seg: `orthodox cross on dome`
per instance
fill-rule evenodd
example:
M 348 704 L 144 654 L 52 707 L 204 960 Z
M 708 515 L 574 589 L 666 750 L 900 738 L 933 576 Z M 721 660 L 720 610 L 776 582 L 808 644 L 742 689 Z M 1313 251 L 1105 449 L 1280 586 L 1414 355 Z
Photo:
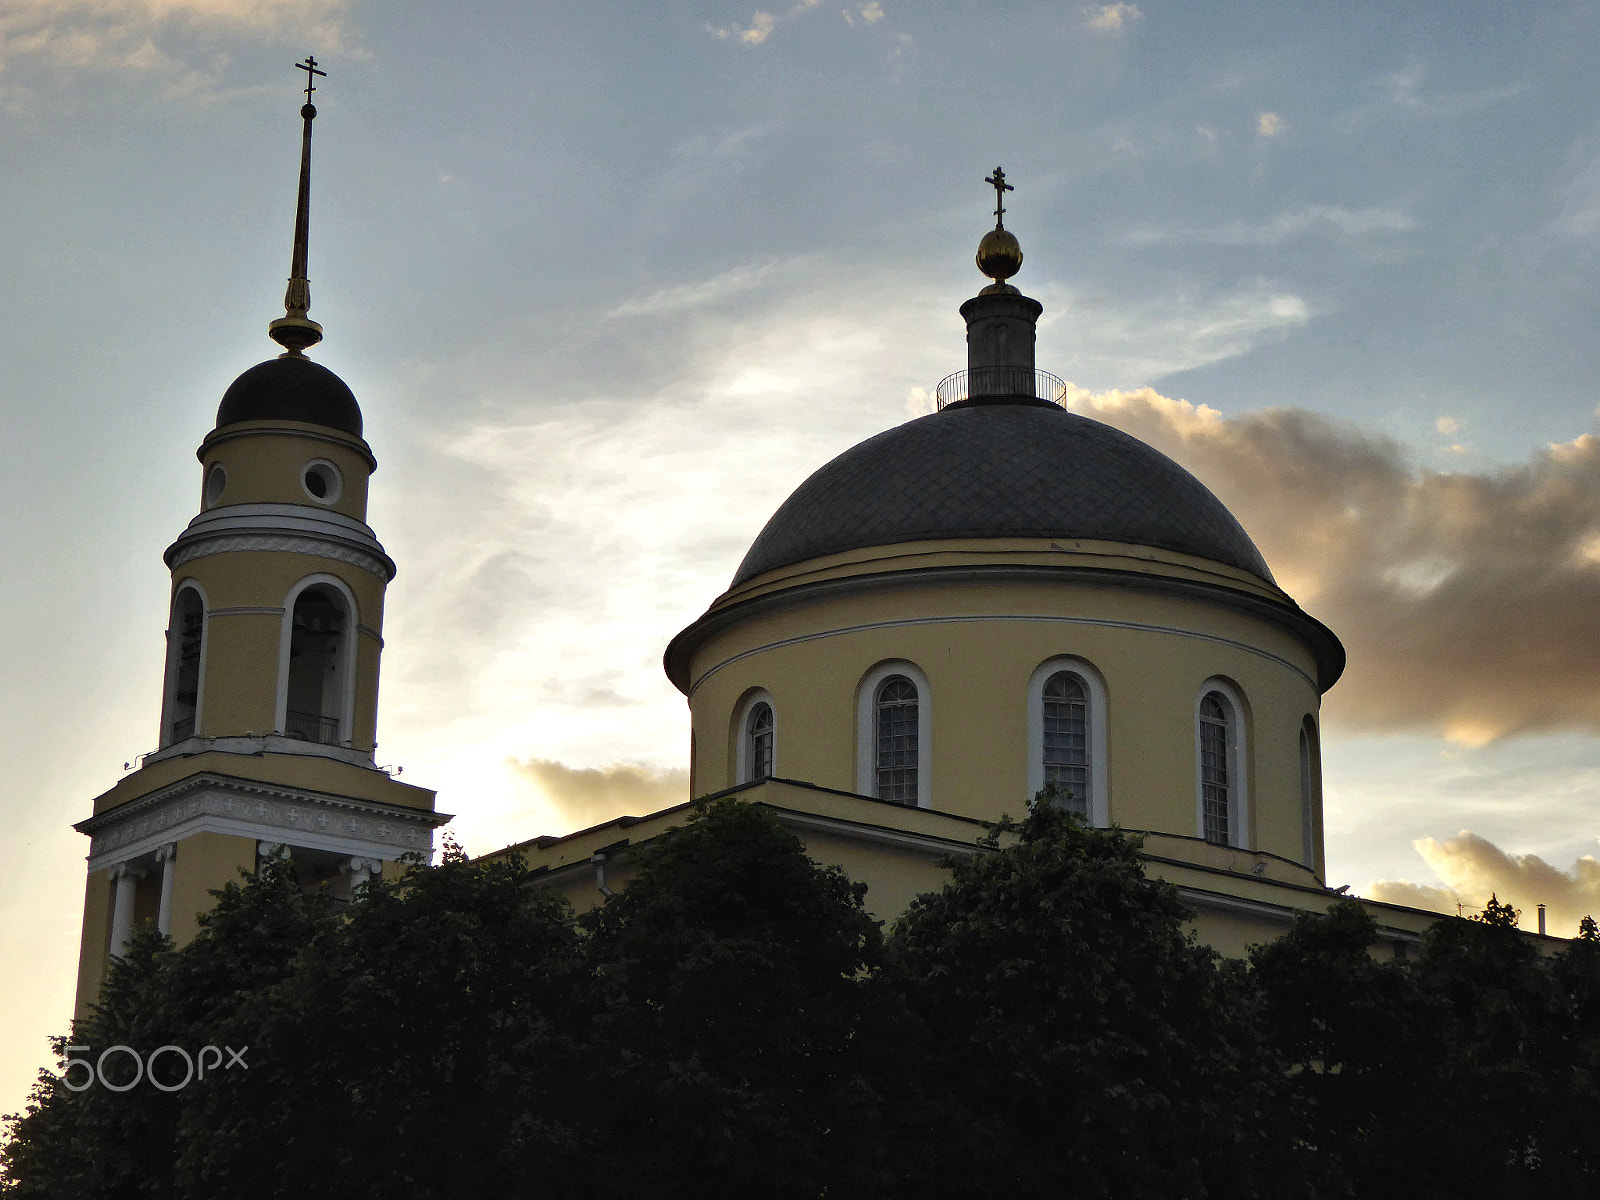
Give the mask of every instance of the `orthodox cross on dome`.
M 1006 180 L 1003 170 L 997 166 L 992 176 L 986 177 L 984 181 L 995 188 L 997 196 L 997 206 L 995 214 L 997 220 L 996 229 L 1003 228 L 1003 215 L 1005 211 L 1003 200 L 1004 192 L 1015 190 Z
M 307 269 L 309 229 L 309 194 L 312 123 L 318 112 L 311 101 L 317 75 L 326 77 L 326 72 L 319 69 L 314 57 L 308 55 L 306 61 L 295 64 L 296 68 L 306 72 L 306 101 L 301 110 L 303 121 L 303 138 L 291 270 L 284 302 L 286 315 L 269 323 L 269 335 L 283 347 L 288 356 L 299 356 L 303 350 L 322 340 L 322 327 L 306 315 L 311 302 Z
M 307 59 L 302 63 L 295 64 L 297 68 L 307 72 L 307 81 L 305 91 L 307 104 L 312 103 L 312 95 L 315 90 L 314 77 L 319 76 L 326 77 L 326 72 L 318 69 L 318 65 L 314 57 L 308 55 Z

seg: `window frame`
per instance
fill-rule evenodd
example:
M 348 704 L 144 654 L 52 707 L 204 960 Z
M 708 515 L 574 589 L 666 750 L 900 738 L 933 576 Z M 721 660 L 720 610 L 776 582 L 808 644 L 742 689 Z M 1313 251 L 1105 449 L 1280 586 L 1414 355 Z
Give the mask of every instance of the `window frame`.
M 1304 864 L 1314 875 L 1318 870 L 1319 849 L 1322 841 L 1322 777 L 1320 743 L 1320 733 L 1314 716 L 1308 713 L 1300 723 L 1299 740 L 1302 818 L 1302 849 Z
M 157 740 L 158 748 L 163 749 L 188 739 L 172 737 L 172 725 L 176 718 L 178 671 L 181 648 L 181 630 L 178 626 L 178 608 L 185 592 L 193 592 L 200 603 L 201 623 L 200 647 L 197 666 L 198 675 L 194 708 L 194 729 L 189 736 L 198 736 L 205 698 L 206 669 L 209 644 L 210 605 L 204 587 L 194 578 L 184 578 L 173 590 L 169 608 L 166 655 L 166 669 L 164 674 L 160 734 Z
M 856 700 L 857 740 L 857 769 L 856 790 L 860 795 L 876 799 L 877 751 L 877 695 L 884 682 L 895 676 L 904 676 L 917 690 L 918 715 L 917 720 L 917 792 L 914 804 L 901 801 L 885 800 L 906 807 L 931 808 L 932 791 L 932 690 L 926 675 L 913 661 L 896 659 L 880 662 L 864 675 L 857 687 Z
M 339 697 L 337 705 L 338 737 L 332 743 L 305 742 L 308 747 L 322 745 L 353 750 L 357 659 L 357 645 L 360 637 L 358 604 L 350 586 L 336 576 L 318 573 L 298 580 L 287 592 L 281 622 L 278 673 L 275 702 L 274 733 L 287 737 L 287 707 L 294 611 L 301 594 L 314 587 L 327 587 L 338 594 L 345 606 L 346 635 L 339 653 Z
M 778 750 L 777 723 L 777 707 L 767 689 L 756 687 L 746 692 L 735 709 L 732 727 L 734 777 L 732 787 L 759 781 L 754 777 L 749 732 L 749 722 L 756 708 L 762 704 L 767 705 L 773 716 L 772 771 L 766 778 L 775 778 L 777 774 Z
M 1030 803 L 1044 787 L 1044 690 L 1051 678 L 1060 673 L 1071 674 L 1083 685 L 1087 701 L 1089 788 L 1086 820 L 1093 826 L 1105 827 L 1110 825 L 1109 763 L 1106 714 L 1108 710 L 1106 686 L 1102 675 L 1092 663 L 1078 656 L 1058 655 L 1044 661 L 1033 672 L 1028 683 L 1027 702 L 1028 742 L 1027 799 Z
M 1214 693 L 1220 696 L 1228 714 L 1227 768 L 1229 773 L 1228 820 L 1228 837 L 1225 843 L 1207 843 L 1241 849 L 1250 848 L 1250 781 L 1248 769 L 1248 710 L 1240 690 L 1226 678 L 1214 677 L 1205 681 L 1194 695 L 1193 718 L 1196 836 L 1205 842 L 1203 758 L 1200 708 L 1206 697 Z

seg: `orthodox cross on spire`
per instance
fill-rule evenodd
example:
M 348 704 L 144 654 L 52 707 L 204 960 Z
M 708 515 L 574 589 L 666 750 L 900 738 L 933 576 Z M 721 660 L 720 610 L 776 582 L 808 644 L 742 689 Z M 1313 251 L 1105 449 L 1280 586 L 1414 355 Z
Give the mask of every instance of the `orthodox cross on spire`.
M 295 64 L 297 68 L 307 72 L 307 82 L 305 90 L 307 104 L 312 103 L 312 95 L 315 90 L 314 77 L 319 76 L 326 77 L 326 72 L 318 69 L 318 65 L 314 57 L 308 55 L 305 62 Z
M 296 68 L 307 72 L 305 92 L 307 99 L 301 110 L 303 121 L 302 149 L 291 270 L 284 302 L 287 315 L 269 323 L 269 335 L 284 347 L 287 355 L 296 356 L 322 339 L 322 327 L 306 316 L 311 302 L 307 269 L 309 225 L 309 196 L 312 123 L 317 113 L 310 99 L 315 89 L 314 77 L 327 75 L 319 69 L 314 57 L 309 56 L 304 62 L 295 64 Z
M 1006 181 L 1004 171 L 997 165 L 992 176 L 985 178 L 985 182 L 991 185 L 995 188 L 997 196 L 997 206 L 995 214 L 997 220 L 996 229 L 1003 228 L 1003 215 L 1005 211 L 1003 197 L 1005 192 L 1015 190 Z

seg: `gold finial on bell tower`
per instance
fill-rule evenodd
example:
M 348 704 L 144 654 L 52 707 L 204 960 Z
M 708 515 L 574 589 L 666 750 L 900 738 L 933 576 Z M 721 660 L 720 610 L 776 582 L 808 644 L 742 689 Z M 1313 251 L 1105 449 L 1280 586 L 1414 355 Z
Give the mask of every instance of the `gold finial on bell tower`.
M 975 259 L 980 270 L 995 281 L 979 294 L 1017 291 L 1005 281 L 1019 271 L 1023 261 L 1023 255 L 1017 239 L 1003 227 L 1004 193 L 1015 190 L 1006 180 L 1003 170 L 997 166 L 992 176 L 986 177 L 985 182 L 994 187 L 997 197 L 996 228 L 983 236 Z
M 310 294 L 307 271 L 310 165 L 312 123 L 318 112 L 311 101 L 316 76 L 326 76 L 326 72 L 319 69 L 314 57 L 310 57 L 295 66 L 307 72 L 306 101 L 301 110 L 303 121 L 303 138 L 291 272 L 285 296 L 286 315 L 269 323 L 269 336 L 285 348 L 286 355 L 299 357 L 303 350 L 321 341 L 323 334 L 321 326 L 308 318 Z

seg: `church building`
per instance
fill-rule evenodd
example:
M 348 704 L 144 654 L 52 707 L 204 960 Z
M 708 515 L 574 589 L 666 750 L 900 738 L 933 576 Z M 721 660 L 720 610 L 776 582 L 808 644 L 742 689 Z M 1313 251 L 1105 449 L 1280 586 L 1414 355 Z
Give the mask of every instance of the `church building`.
M 867 907 L 886 922 L 943 880 L 945 856 L 972 854 L 987 825 L 1045 791 L 1091 824 L 1141 832 L 1149 872 L 1178 886 L 1203 940 L 1229 955 L 1281 934 L 1297 911 L 1322 911 L 1337 898 L 1324 876 L 1319 709 L 1346 661 L 1339 639 L 1280 589 L 1248 534 L 1206 486 L 1148 444 L 1064 408 L 1065 384 L 1034 364 L 1039 304 L 1010 284 L 1024 258 L 1004 222 L 1005 176 L 995 169 L 996 226 L 980 240 L 976 263 L 990 282 L 959 307 L 967 328 L 967 365 L 937 385 L 937 411 L 873 436 L 820 467 L 779 507 L 750 547 L 726 591 L 665 647 L 665 673 L 686 696 L 691 716 L 690 787 L 681 805 L 511 846 L 582 911 L 627 884 L 633 851 L 684 819 L 691 798 L 731 794 L 769 809 L 817 858 L 868 884 Z M 304 884 L 346 897 L 405 853 L 431 851 L 435 795 L 376 766 L 375 737 L 384 593 L 397 568 L 364 520 L 374 460 L 351 389 L 304 353 L 323 336 L 308 314 L 309 168 L 316 62 L 308 58 L 299 200 L 286 314 L 269 327 L 284 353 L 239 375 L 199 448 L 200 511 L 166 551 L 172 587 L 159 744 L 75 826 L 90 838 L 77 1009 L 83 1014 L 137 921 L 150 920 L 183 943 L 212 891 L 268 855 L 289 857 Z M 1370 902 L 1386 952 L 1403 955 L 1436 914 Z

